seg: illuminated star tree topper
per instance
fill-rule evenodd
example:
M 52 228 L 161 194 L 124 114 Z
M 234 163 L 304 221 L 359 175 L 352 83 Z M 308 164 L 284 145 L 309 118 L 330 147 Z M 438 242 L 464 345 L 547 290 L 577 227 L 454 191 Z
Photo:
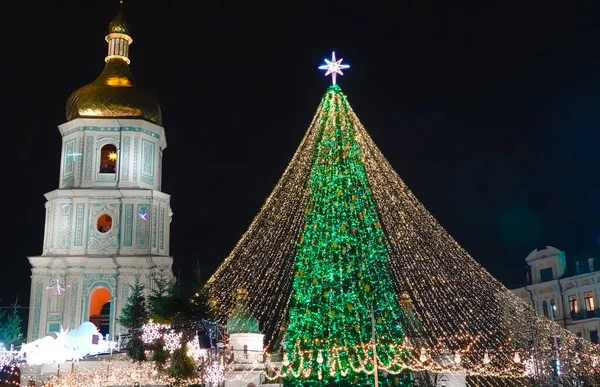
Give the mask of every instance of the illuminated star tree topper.
M 349 68 L 351 66 L 341 64 L 343 59 L 336 60 L 335 53 L 336 52 L 332 52 L 332 57 L 331 61 L 327 59 L 325 59 L 326 64 L 318 67 L 322 70 L 326 70 L 325 77 L 331 74 L 332 78 L 332 84 L 335 85 L 336 83 L 336 74 L 343 75 L 343 73 L 341 70 Z

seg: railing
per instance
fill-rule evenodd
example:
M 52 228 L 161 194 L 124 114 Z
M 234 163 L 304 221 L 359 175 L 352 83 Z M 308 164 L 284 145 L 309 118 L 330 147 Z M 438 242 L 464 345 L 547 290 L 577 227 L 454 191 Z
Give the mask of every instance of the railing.
M 90 316 L 89 321 L 93 323 L 99 330 L 103 327 L 108 327 L 110 323 L 110 315 L 106 314 L 101 314 L 103 315 L 94 315 Z
M 571 317 L 574 321 L 593 318 L 600 318 L 600 309 L 594 309 L 589 311 L 587 310 L 580 310 L 579 312 L 575 313 L 576 312 L 571 312 Z

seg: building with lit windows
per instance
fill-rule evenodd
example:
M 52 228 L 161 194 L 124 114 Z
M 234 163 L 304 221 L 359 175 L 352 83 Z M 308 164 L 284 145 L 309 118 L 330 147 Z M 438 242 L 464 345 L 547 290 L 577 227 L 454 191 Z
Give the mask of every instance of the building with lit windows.
M 135 86 L 130 71 L 129 47 L 133 40 L 121 10 L 110 24 L 107 37 L 108 49 L 104 70 L 94 81 L 74 92 L 67 101 L 66 112 L 67 122 L 59 126 L 62 146 L 58 188 L 46 194 L 46 216 L 42 256 L 28 257 L 32 268 L 28 337 L 29 342 L 66 328 L 76 328 L 85 321 L 93 322 L 102 334 L 119 334 L 122 330 L 117 319 L 129 296 L 130 286 L 138 277 L 148 290 L 151 286 L 151 273 L 158 269 L 171 275 L 172 258 L 169 254 L 169 233 L 171 216 L 170 195 L 161 192 L 162 154 L 167 145 L 159 105 L 154 97 Z
M 596 267 L 593 258 L 583 261 L 575 262 L 574 267 L 567 268 L 565 252 L 549 246 L 544 249 L 534 250 L 527 256 L 526 261 L 529 269 L 526 286 L 513 290 L 513 292 L 529 304 L 541 314 L 563 326 L 578 335 L 595 343 L 599 343 L 600 317 L 599 299 L 600 291 L 600 267 Z

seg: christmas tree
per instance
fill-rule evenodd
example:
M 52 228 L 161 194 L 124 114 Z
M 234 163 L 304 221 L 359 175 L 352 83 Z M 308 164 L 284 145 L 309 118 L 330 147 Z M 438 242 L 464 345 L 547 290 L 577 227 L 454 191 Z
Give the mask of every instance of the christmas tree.
M 376 337 L 378 367 L 397 374 L 405 367 L 404 334 L 401 322 L 401 311 L 387 267 L 388 254 L 377 210 L 362 161 L 362 155 L 355 138 L 354 125 L 346 98 L 338 85 L 332 85 L 321 102 L 321 114 L 318 118 L 319 131 L 308 186 L 308 201 L 305 212 L 305 225 L 298 244 L 298 254 L 295 263 L 289 321 L 286 337 L 289 375 L 285 385 L 323 385 L 325 380 L 335 380 L 338 385 L 372 385 L 374 367 L 372 338 Z
M 203 289 L 216 319 L 223 321 L 236 306 L 235 289 L 248 289 L 246 308 L 260 323 L 268 351 L 275 352 L 285 343 L 285 357 L 278 375 L 289 385 L 372 385 L 375 364 L 387 378 L 383 384 L 402 384 L 402 369 L 413 372 L 456 373 L 476 376 L 480 385 L 505 386 L 499 378 L 512 381 L 552 372 L 552 360 L 559 359 L 562 376 L 584 380 L 590 368 L 599 368 L 600 349 L 544 317 L 501 284 L 462 248 L 413 194 L 387 161 L 355 114 L 336 82 L 325 95 L 299 147 L 280 180 L 249 228 Z M 325 68 L 333 75 L 340 74 L 343 67 L 334 57 Z

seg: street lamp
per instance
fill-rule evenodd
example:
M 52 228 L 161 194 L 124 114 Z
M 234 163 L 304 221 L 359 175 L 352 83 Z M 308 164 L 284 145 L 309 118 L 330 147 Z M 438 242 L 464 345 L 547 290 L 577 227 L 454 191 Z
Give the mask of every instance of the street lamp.
M 558 355 L 558 342 L 556 332 L 555 314 L 557 307 L 555 303 L 551 304 L 552 309 L 551 316 L 551 320 L 553 324 L 553 330 L 552 328 L 553 336 L 553 345 L 554 343 L 553 354 L 552 364 L 553 372 L 553 378 L 555 382 L 558 382 L 558 385 L 562 385 L 560 382 L 561 369 L 560 365 L 560 361 Z

